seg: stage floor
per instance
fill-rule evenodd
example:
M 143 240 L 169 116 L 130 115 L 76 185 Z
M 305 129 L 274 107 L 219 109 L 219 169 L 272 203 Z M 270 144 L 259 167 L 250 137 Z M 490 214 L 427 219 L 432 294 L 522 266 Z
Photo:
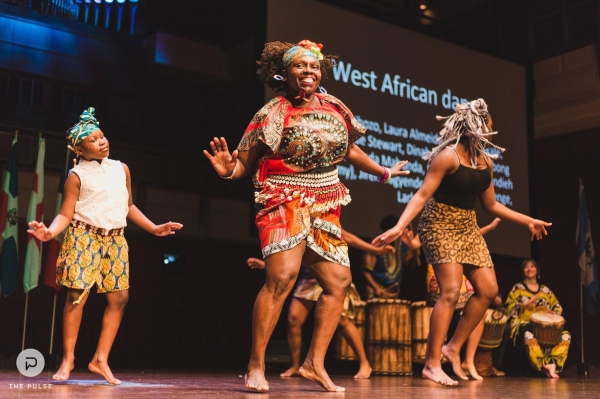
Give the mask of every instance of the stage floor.
M 458 387 L 443 387 L 427 381 L 420 377 L 392 377 L 374 376 L 368 380 L 354 380 L 349 376 L 334 376 L 332 381 L 346 388 L 345 393 L 328 393 L 316 384 L 300 377 L 282 378 L 275 375 L 268 375 L 271 388 L 268 393 L 245 392 L 242 376 L 234 373 L 133 371 L 114 373 L 124 383 L 120 386 L 111 386 L 91 373 L 79 371 L 72 373 L 70 381 L 59 383 L 52 381 L 50 371 L 33 378 L 22 377 L 17 371 L 0 371 L 0 398 L 87 398 L 94 399 L 133 398 L 137 399 L 156 398 L 168 399 L 175 398 L 226 398 L 259 399 L 345 398 L 376 399 L 399 398 L 407 399 L 452 398 L 461 399 L 486 398 L 526 398 L 531 399 L 572 398 L 600 398 L 600 378 L 596 376 L 587 378 L 576 376 L 566 376 L 557 380 L 541 378 L 488 378 L 481 382 L 473 381 L 461 382 Z

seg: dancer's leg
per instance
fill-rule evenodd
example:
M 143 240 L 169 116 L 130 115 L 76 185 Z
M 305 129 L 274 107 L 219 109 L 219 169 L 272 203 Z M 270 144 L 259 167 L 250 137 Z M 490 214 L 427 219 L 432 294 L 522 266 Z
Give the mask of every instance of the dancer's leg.
M 451 339 L 443 349 L 443 354 L 452 364 L 454 372 L 461 378 L 465 379 L 460 362 L 460 350 L 462 346 L 483 317 L 490 304 L 497 294 L 498 290 L 494 268 L 476 267 L 469 265 L 464 265 L 464 273 L 474 287 L 474 294 L 470 297 L 465 306 L 456 330 Z
M 84 296 L 79 304 L 73 304 L 80 296 L 83 291 L 82 289 L 76 289 L 68 288 L 65 306 L 63 316 L 63 356 L 61 364 L 58 371 L 52 378 L 58 381 L 63 381 L 68 379 L 74 366 L 74 352 L 82 317 L 83 308 L 88 299 L 89 295 Z
M 315 316 L 315 326 L 311 343 L 306 359 L 299 371 L 301 375 L 318 383 L 329 391 L 344 391 L 343 387 L 337 386 L 332 382 L 324 368 L 324 359 L 329 344 L 339 322 L 343 307 L 343 303 L 348 289 L 351 283 L 351 276 L 349 267 L 335 264 L 325 260 L 310 250 L 305 256 L 305 263 L 309 268 L 323 290 L 316 305 Z
M 261 391 L 268 390 L 269 386 L 264 374 L 265 370 L 264 358 L 267 344 L 280 315 L 283 305 L 297 278 L 305 247 L 305 241 L 291 249 L 271 255 L 265 261 L 266 281 L 255 301 L 253 313 L 252 338 L 252 346 L 250 359 L 245 377 L 246 388 Z
M 342 316 L 339 323 L 340 332 L 353 350 L 357 357 L 359 362 L 359 372 L 353 377 L 356 379 L 364 379 L 369 378 L 372 371 L 372 369 L 366 355 L 362 338 L 358 329 L 346 316 Z
M 288 313 L 287 326 L 287 337 L 292 363 L 291 367 L 279 375 L 282 377 L 289 377 L 297 374 L 300 366 L 300 361 L 302 341 L 302 327 L 310 311 L 314 306 L 315 302 L 310 300 L 293 297 L 291 301 Z
M 475 354 L 485 326 L 485 317 L 483 317 L 468 337 L 465 346 L 465 358 L 462 364 L 462 368 L 468 371 L 472 378 L 476 380 L 480 380 L 484 379 L 479 375 L 475 366 Z
M 426 362 L 422 372 L 423 377 L 443 385 L 457 385 L 457 381 L 452 379 L 442 370 L 441 363 L 442 349 L 455 308 L 459 298 L 463 275 L 463 269 L 462 265 L 454 263 L 434 265 L 435 274 L 440 290 L 440 296 L 433 307 L 430 324 L 430 330 L 428 338 L 428 349 Z M 461 375 L 466 379 L 461 369 Z
M 98 343 L 96 352 L 93 359 L 88 365 L 89 370 L 102 376 L 111 384 L 118 385 L 122 382 L 115 378 L 108 365 L 108 357 L 120 325 L 129 296 L 129 290 L 121 291 L 106 293 L 107 305 L 103 317 L 101 334 Z

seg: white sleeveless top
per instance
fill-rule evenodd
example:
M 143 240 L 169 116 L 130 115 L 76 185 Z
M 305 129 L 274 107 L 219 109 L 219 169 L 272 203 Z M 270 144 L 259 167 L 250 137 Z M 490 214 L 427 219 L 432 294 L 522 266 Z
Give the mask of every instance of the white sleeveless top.
M 129 196 L 126 184 L 126 175 L 120 161 L 112 160 L 105 158 L 102 162 L 82 160 L 71 171 L 78 175 L 81 183 L 79 197 L 75 206 L 74 219 L 102 228 L 109 229 L 121 228 L 127 226 L 126 219 L 129 208 L 128 204 Z

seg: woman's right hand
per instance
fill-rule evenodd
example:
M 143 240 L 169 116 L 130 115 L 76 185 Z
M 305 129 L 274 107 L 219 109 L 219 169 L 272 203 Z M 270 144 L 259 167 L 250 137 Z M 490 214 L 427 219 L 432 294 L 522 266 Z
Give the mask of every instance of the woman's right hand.
M 398 226 L 395 226 L 374 239 L 371 244 L 374 246 L 379 247 L 383 246 L 388 245 L 394 242 L 399 238 L 402 233 L 404 229 L 399 229 Z
M 221 177 L 226 178 L 231 177 L 237 164 L 238 151 L 234 149 L 233 154 L 229 152 L 226 141 L 223 137 L 219 138 L 216 137 L 209 143 L 212 151 L 212 155 L 206 150 L 203 151 L 204 155 L 209 159 L 214 169 Z

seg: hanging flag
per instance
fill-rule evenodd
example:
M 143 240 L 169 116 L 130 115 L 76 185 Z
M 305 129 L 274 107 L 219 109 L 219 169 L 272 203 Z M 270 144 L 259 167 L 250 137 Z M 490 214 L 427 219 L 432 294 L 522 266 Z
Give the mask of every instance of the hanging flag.
M 28 211 L 27 222 L 34 221 L 43 221 L 43 206 L 44 182 L 45 140 L 40 137 L 39 141 L 37 162 Z M 28 234 L 27 246 L 24 265 L 23 286 L 25 293 L 38 286 L 40 271 L 41 273 L 41 241 L 30 234 Z
M 56 262 L 59 254 L 63 239 L 64 233 L 61 233 L 48 242 L 47 249 L 47 254 L 44 273 L 44 284 L 52 288 L 57 295 L 61 287 L 56 282 Z M 64 187 L 68 170 L 70 150 L 67 150 L 67 158 L 65 164 L 61 173 L 61 177 L 59 182 L 58 191 L 54 216 L 58 215 L 62 206 Z
M 579 214 L 576 238 L 579 256 L 579 264 L 581 275 L 581 283 L 583 286 L 583 306 L 586 311 L 592 314 L 595 314 L 597 303 L 596 295 L 600 290 L 598 282 L 596 262 L 591 235 L 591 231 L 585 198 L 584 187 L 580 181 L 580 199 Z
M 17 133 L 16 133 L 12 145 L 2 192 L 0 196 L 0 233 L 1 237 L 0 246 L 0 290 L 4 296 L 8 296 L 17 289 L 18 253 L 17 249 L 18 247 L 17 235 L 18 231 L 18 175 L 17 171 L 18 159 Z

